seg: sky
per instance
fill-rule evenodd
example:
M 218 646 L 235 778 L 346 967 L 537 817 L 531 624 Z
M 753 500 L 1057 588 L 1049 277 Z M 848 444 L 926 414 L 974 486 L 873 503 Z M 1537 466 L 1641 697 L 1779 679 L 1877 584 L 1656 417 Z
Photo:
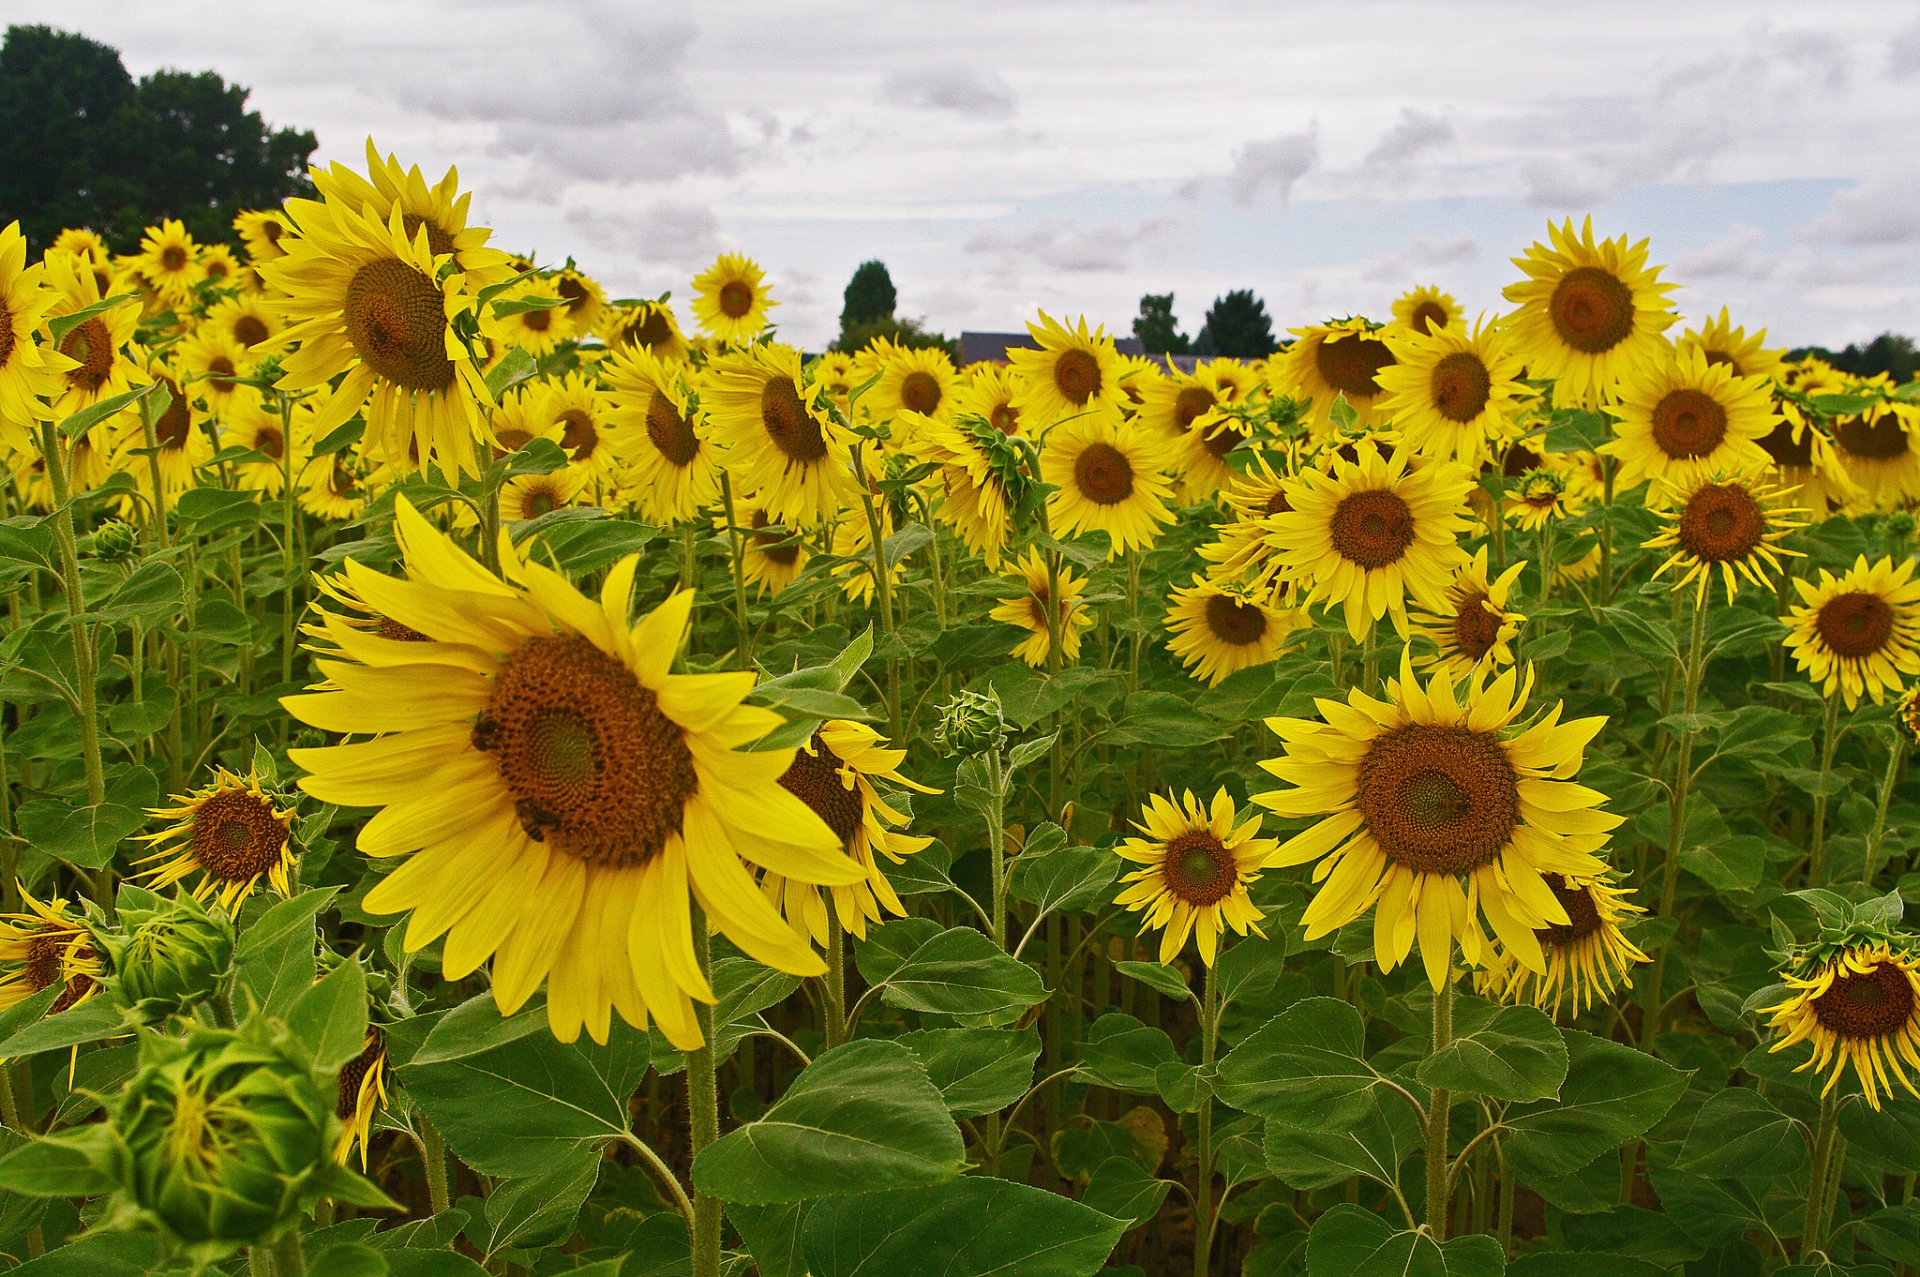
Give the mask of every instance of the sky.
M 1690 322 L 1724 307 L 1781 344 L 1843 344 L 1889 330 L 1920 334 L 1920 9 L 1910 4 L 1508 0 L 1246 3 L 732 0 L 670 5 L 609 0 L 331 0 L 325 5 L 202 0 L 4 0 L 6 22 L 45 22 L 118 47 L 130 71 L 211 69 L 245 87 L 268 122 L 314 130 L 317 162 L 361 163 L 366 138 L 435 178 L 457 163 L 474 222 L 494 228 L 496 244 L 556 265 L 571 256 L 619 297 L 672 292 L 684 323 L 689 279 L 722 251 L 747 252 L 770 273 L 782 338 L 816 350 L 834 335 L 846 279 L 868 257 L 888 263 L 903 313 L 942 331 L 1017 329 L 1040 309 L 1128 332 L 1141 294 L 1172 292 L 1183 328 L 1196 332 L 1213 297 L 1242 286 L 1262 295 L 1279 329 L 1357 313 L 1385 318 L 1394 295 L 1417 283 L 1443 286 L 1472 314 L 1497 312 L 1516 257 L 1559 219 L 1592 217 L 1596 233 L 1646 239 Z

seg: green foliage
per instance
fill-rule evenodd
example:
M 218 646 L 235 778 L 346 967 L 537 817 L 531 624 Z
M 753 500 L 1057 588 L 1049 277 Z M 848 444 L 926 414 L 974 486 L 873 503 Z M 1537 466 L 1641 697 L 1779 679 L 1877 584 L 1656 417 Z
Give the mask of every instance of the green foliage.
M 897 301 L 897 294 L 889 273 L 883 262 L 875 259 L 863 262 L 856 268 L 845 290 L 840 322 L 843 335 L 855 326 L 893 319 Z
M 1178 328 L 1178 321 L 1173 313 L 1174 293 L 1163 294 L 1144 294 L 1140 300 L 1139 311 L 1132 324 L 1133 335 L 1140 341 L 1148 354 L 1189 354 L 1193 345 Z
M 1207 314 L 1204 326 L 1193 345 L 1193 353 L 1205 356 L 1219 356 L 1246 359 L 1264 358 L 1278 348 L 1264 303 L 1250 290 L 1233 290 L 1216 299 Z

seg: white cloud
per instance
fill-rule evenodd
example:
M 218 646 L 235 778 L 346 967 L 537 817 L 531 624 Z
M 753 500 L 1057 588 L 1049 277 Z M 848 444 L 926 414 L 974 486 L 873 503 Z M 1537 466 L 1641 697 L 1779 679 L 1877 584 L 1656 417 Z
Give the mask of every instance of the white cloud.
M 1677 280 L 1699 279 L 1708 280 L 1764 280 L 1774 275 L 1784 261 L 1781 255 L 1761 251 L 1767 240 L 1765 232 L 1751 224 L 1735 224 L 1725 235 L 1696 251 L 1675 255 L 1666 274 Z
M 1461 233 L 1440 239 L 1423 235 L 1416 237 L 1406 250 L 1381 257 L 1360 270 L 1360 277 L 1367 280 L 1385 282 L 1402 286 L 1416 275 L 1472 259 L 1478 252 L 1477 239 L 1470 233 Z
M 581 204 L 567 209 L 566 221 L 595 244 L 643 261 L 682 264 L 690 267 L 702 264 L 720 250 L 719 222 L 713 210 L 706 205 L 666 200 L 662 200 L 630 213 L 607 212 Z
M 1015 111 L 1015 97 L 1006 82 L 996 73 L 975 71 L 964 67 L 930 67 L 914 71 L 901 71 L 888 76 L 881 86 L 881 99 L 884 103 L 921 109 L 950 112 L 958 115 L 990 119 L 1011 117 Z
M 1887 67 L 1889 75 L 1896 80 L 1910 79 L 1920 74 L 1920 21 L 1916 21 L 1894 34 L 1887 43 Z
M 1400 116 L 1362 160 L 1360 168 L 1364 175 L 1404 180 L 1411 175 L 1415 160 L 1454 138 L 1454 126 L 1442 115 L 1403 107 Z
M 1249 142 L 1240 148 L 1225 179 L 1226 196 L 1233 204 L 1244 207 L 1263 202 L 1271 193 L 1276 203 L 1285 204 L 1294 186 L 1318 162 L 1319 150 L 1315 130 L 1305 132 L 1286 134 Z
M 1827 212 L 1801 232 L 1810 240 L 1859 245 L 1906 244 L 1920 241 L 1920 174 L 1903 167 L 1893 167 L 1833 194 Z
M 1002 268 L 1011 268 L 1025 259 L 1049 270 L 1064 272 L 1122 271 L 1129 265 L 1134 247 L 1165 238 L 1179 222 L 1171 216 L 1157 216 L 1130 227 L 1115 223 L 1083 227 L 1077 219 L 1053 219 L 1013 228 L 990 227 L 974 232 L 963 244 L 966 252 L 999 257 Z

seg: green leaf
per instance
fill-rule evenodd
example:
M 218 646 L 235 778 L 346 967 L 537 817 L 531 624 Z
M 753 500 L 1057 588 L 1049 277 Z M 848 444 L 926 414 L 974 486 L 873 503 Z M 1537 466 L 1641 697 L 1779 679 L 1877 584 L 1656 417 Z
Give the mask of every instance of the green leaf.
M 67 417 L 60 423 L 59 431 L 63 438 L 72 441 L 84 436 L 94 425 L 116 415 L 128 407 L 158 390 L 165 398 L 162 403 L 171 403 L 171 394 L 156 381 L 141 387 L 103 399 Z
M 1286 1122 L 1270 1118 L 1265 1125 L 1263 1148 L 1266 1165 L 1281 1182 L 1296 1190 L 1311 1191 L 1338 1185 L 1357 1174 L 1386 1185 L 1397 1184 L 1399 1169 L 1422 1143 L 1424 1137 L 1415 1111 L 1399 1096 L 1378 1087 L 1367 1093 L 1365 1115 L 1344 1129 L 1328 1131 L 1302 1130 Z
M 116 1182 L 111 1170 L 113 1133 L 102 1124 L 93 1124 L 30 1140 L 0 1157 L 0 1189 L 36 1197 L 68 1197 L 91 1196 L 110 1191 Z
M 1560 1250 L 1547 1252 L 1533 1251 L 1508 1263 L 1505 1277 L 1671 1277 L 1672 1268 L 1643 1258 L 1586 1251 L 1576 1252 Z
M 1364 1027 L 1358 1011 L 1346 1002 L 1318 996 L 1295 1004 L 1240 1042 L 1221 1060 L 1215 1082 L 1216 1095 L 1230 1106 L 1307 1130 L 1337 1131 L 1365 1118 L 1372 1105 L 1367 1093 L 1383 1080 L 1364 1057 Z
M 1560 1176 L 1573 1172 L 1599 1156 L 1643 1135 L 1670 1109 L 1685 1088 L 1688 1075 L 1640 1051 L 1578 1031 L 1562 1030 L 1569 1052 L 1569 1069 L 1557 1103 L 1545 1101 L 1510 1109 L 1504 1119 L 1511 1132 L 1506 1141 L 1510 1162 L 1526 1175 Z
M 755 1264 L 758 1277 L 808 1277 L 802 1244 L 802 1233 L 809 1202 L 792 1202 L 764 1206 L 730 1205 L 726 1211 L 726 1221 L 738 1230 Z
M 1355 1205 L 1339 1202 L 1315 1221 L 1309 1234 L 1306 1256 L 1308 1271 L 1319 1277 L 1499 1277 L 1505 1265 L 1498 1241 L 1486 1235 L 1469 1235 L 1438 1244 L 1424 1231 L 1398 1230 L 1388 1219 Z
M 108 296 L 46 321 L 50 342 L 56 349 L 63 343 L 67 335 L 91 319 L 138 299 L 138 293 L 126 292 Z
M 1014 745 L 1008 752 L 1006 770 L 1008 775 L 1046 755 L 1052 748 L 1059 733 L 1049 733 L 1043 736 L 1026 740 Z
M 0 1041 L 0 1059 L 19 1058 L 105 1039 L 130 1030 L 112 997 L 101 996 L 89 1000 L 58 1014 L 29 1023 Z
M 1000 950 L 987 935 L 973 928 L 955 927 L 929 937 L 887 977 L 882 1000 L 898 1009 L 953 1016 L 984 1025 L 1006 1024 L 1016 1019 L 1029 1007 L 1045 1000 L 1048 993 L 1037 971 Z
M 1185 978 L 1180 972 L 1168 966 L 1154 962 L 1132 961 L 1115 962 L 1115 969 L 1119 974 L 1143 983 L 1164 996 L 1179 1001 L 1191 1000 L 1193 996 Z
M 983 1028 L 931 1029 L 905 1033 L 895 1039 L 915 1053 L 949 1110 L 958 1119 L 1000 1111 L 1019 1100 L 1032 1084 L 1034 1067 L 1042 1047 L 1037 1027 L 1029 1026 L 1019 1031 Z
M 1710 1177 L 1770 1177 L 1798 1175 L 1808 1165 L 1807 1138 L 1804 1126 L 1776 1109 L 1762 1094 L 1750 1088 L 1735 1088 L 1716 1093 L 1698 1110 L 1678 1160 L 1681 1168 Z
M 1902 1203 L 1880 1211 L 1859 1222 L 1855 1236 L 1858 1240 L 1882 1256 L 1906 1265 L 1920 1264 L 1920 1199 L 1910 1199 Z
M 378 1250 L 356 1243 L 337 1243 L 326 1247 L 311 1257 L 308 1262 L 312 1271 L 332 1277 L 387 1277 L 389 1270 L 386 1258 Z
M 957 1176 L 964 1166 L 965 1148 L 958 1127 L 914 1053 L 899 1043 L 870 1039 L 844 1044 L 820 1055 L 794 1079 L 783 1096 L 757 1120 L 732 1131 L 700 1153 L 693 1163 L 693 1181 L 700 1190 L 728 1201 L 767 1204 L 889 1187 L 933 1184 Z
M 1045 1190 L 993 1177 L 965 1177 L 934 1187 L 824 1199 L 809 1212 L 803 1234 L 808 1270 L 814 1277 L 1070 1277 L 1090 1277 L 1099 1272 L 1127 1227 L 1127 1222 Z
M 1090 847 L 1071 847 L 1034 855 L 1030 848 L 1013 859 L 1008 882 L 1014 896 L 1037 906 L 1039 915 L 1051 913 L 1086 913 L 1109 901 L 1109 890 L 1124 863 L 1113 851 Z
M 7 1271 L 10 1277 L 147 1277 L 163 1268 L 164 1259 L 161 1240 L 153 1234 L 130 1232 L 94 1232 Z
M 236 1010 L 243 1008 L 247 997 L 267 1015 L 282 1016 L 312 988 L 317 971 L 317 914 L 340 888 L 321 888 L 273 905 L 241 935 L 235 954 Z
M 364 973 L 358 961 L 348 958 L 294 1002 L 285 1016 L 289 1028 L 313 1053 L 315 1068 L 331 1072 L 354 1058 L 364 1049 L 368 1016 L 367 987 Z
M 1081 1198 L 1084 1204 L 1110 1217 L 1126 1221 L 1129 1228 L 1143 1225 L 1156 1215 L 1172 1187 L 1172 1182 L 1153 1177 L 1132 1158 L 1116 1156 L 1109 1158 L 1096 1167 Z
M 291 898 L 274 903 L 241 933 L 236 946 L 235 962 L 242 963 L 260 958 L 283 947 L 290 937 L 312 935 L 317 914 L 343 889 L 339 887 L 311 888 Z
M 563 296 L 542 296 L 529 294 L 513 298 L 492 300 L 492 310 L 496 317 L 503 317 L 525 313 L 555 309 L 569 304 L 569 299 Z
M 489 1277 L 486 1270 L 473 1260 L 462 1254 L 448 1250 L 425 1250 L 397 1249 L 384 1252 L 388 1265 L 389 1277 Z
M 313 1184 L 314 1189 L 337 1203 L 371 1210 L 402 1211 L 404 1207 L 387 1196 L 372 1181 L 343 1165 L 329 1161 L 317 1171 Z
M 1100 1085 L 1141 1094 L 1157 1094 L 1156 1072 L 1164 1064 L 1178 1062 L 1178 1055 L 1169 1036 L 1162 1030 L 1148 1026 L 1132 1016 L 1117 1012 L 1109 1012 L 1099 1017 L 1089 1028 L 1081 1044 L 1081 1059 L 1077 1067 L 1084 1076 Z
M 37 799 L 20 805 L 16 815 L 21 835 L 42 852 L 80 868 L 95 869 L 110 863 L 121 841 L 142 829 L 146 819 L 140 811 L 113 801 L 91 806 L 77 806 L 61 800 Z
M 1223 733 L 1221 727 L 1194 707 L 1190 699 L 1164 692 L 1140 691 L 1127 697 L 1122 718 L 1103 736 L 1107 742 L 1115 744 L 1141 744 L 1168 747 L 1190 747 L 1211 743 Z
M 484 1229 L 471 1238 L 481 1247 L 488 1262 L 500 1249 L 547 1246 L 564 1240 L 574 1232 L 581 1208 L 597 1181 L 601 1160 L 597 1153 L 590 1152 L 567 1158 L 539 1175 L 503 1181 L 487 1196 L 484 1209 Z
M 501 402 L 507 391 L 538 374 L 538 361 L 522 347 L 513 347 L 486 372 L 485 380 L 488 391 L 495 403 Z
M 1549 1016 L 1532 1007 L 1507 1006 L 1481 1013 L 1481 1023 L 1422 1061 L 1416 1075 L 1426 1086 L 1509 1101 L 1549 1100 L 1556 1095 L 1568 1069 L 1568 1049 Z M 1473 1003 L 1465 1002 L 1455 1013 L 1465 1012 Z

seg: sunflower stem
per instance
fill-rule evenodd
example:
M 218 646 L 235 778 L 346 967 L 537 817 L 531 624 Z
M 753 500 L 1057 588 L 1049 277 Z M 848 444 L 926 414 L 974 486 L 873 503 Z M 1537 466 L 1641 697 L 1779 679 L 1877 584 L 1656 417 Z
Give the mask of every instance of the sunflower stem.
M 826 1047 L 830 1049 L 847 1041 L 847 1021 L 845 961 L 846 938 L 833 903 L 828 900 L 828 933 L 826 947 L 826 993 L 824 1011 L 824 1035 Z
M 1683 721 L 1677 734 L 1676 761 L 1670 793 L 1669 831 L 1663 864 L 1658 916 L 1671 917 L 1676 899 L 1679 867 L 1678 858 L 1683 843 L 1692 777 L 1692 757 L 1695 734 L 1693 720 L 1698 708 L 1699 694 L 1704 672 L 1704 646 L 1706 607 L 1694 608 L 1688 647 L 1680 676 L 1683 689 Z M 1672 945 L 1662 945 L 1646 989 L 1640 1038 L 1641 1049 L 1648 1049 L 1658 1031 L 1666 963 Z
M 895 646 L 891 641 L 894 634 L 894 612 L 889 569 L 886 563 L 882 523 L 872 490 L 866 479 L 859 446 L 855 446 L 853 454 L 853 466 L 869 531 L 874 585 L 883 634 L 888 640 L 887 675 L 885 693 L 889 732 L 896 740 L 903 736 L 903 726 L 900 719 L 899 672 Z
M 1874 822 L 1866 845 L 1863 874 L 1864 882 L 1871 888 L 1880 866 L 1880 858 L 1892 793 L 1900 775 L 1908 750 L 1907 739 L 1900 727 L 1896 726 L 1889 753 L 1888 764 L 1878 793 Z
M 1827 789 L 1837 748 L 1839 734 L 1838 717 L 1841 698 L 1836 694 L 1827 696 L 1822 728 L 1820 766 L 1820 787 L 1814 796 L 1810 841 L 1808 886 L 1816 888 L 1826 879 L 1826 816 L 1828 801 Z
M 719 1117 L 717 1093 L 717 1065 L 714 1049 L 714 1018 L 712 1004 L 696 999 L 693 1003 L 701 1047 L 685 1053 L 692 1154 L 695 1158 L 719 1138 Z M 696 1188 L 693 1197 L 693 1224 L 691 1234 L 691 1277 L 719 1277 L 723 1210 L 721 1200 Z M 704 914 L 695 907 L 691 930 L 697 966 L 703 978 L 711 976 L 711 948 L 708 927 Z
M 734 603 L 738 646 L 741 663 L 748 668 L 752 667 L 752 634 L 748 621 L 745 575 L 745 534 L 739 525 L 730 480 L 723 469 L 720 476 L 721 489 L 731 548 L 731 564 L 734 592 Z
M 1448 1154 L 1450 1094 L 1445 1088 L 1434 1088 L 1427 1109 L 1428 1125 L 1425 1142 L 1427 1227 L 1435 1242 L 1446 1240 L 1448 1225 Z M 1434 991 L 1430 1055 L 1436 1054 L 1452 1042 L 1452 974 L 1451 965 L 1440 988 Z
M 447 1152 L 444 1139 L 423 1112 L 417 1115 L 419 1124 L 417 1129 L 416 1142 L 420 1150 L 427 1182 L 431 1211 L 437 1215 L 449 1208 Z
M 276 1277 L 304 1277 L 306 1269 L 301 1236 L 297 1228 L 290 1230 L 272 1245 L 273 1266 Z
M 1194 1253 L 1196 1277 L 1207 1277 L 1215 1222 L 1212 1198 L 1213 1159 L 1212 1138 L 1212 1098 L 1208 1096 L 1202 1100 L 1197 1116 L 1196 1176 L 1194 1188 L 1194 1212 L 1195 1228 Z M 1200 1020 L 1203 1069 L 1210 1069 L 1214 1062 L 1218 1042 L 1219 996 L 1213 964 L 1205 964 Z
M 1835 1119 L 1838 1106 L 1837 1098 L 1830 1092 L 1822 1097 L 1820 1111 L 1814 1135 L 1808 1199 L 1797 1258 L 1803 1265 L 1825 1245 L 1825 1225 L 1830 1217 L 1829 1200 L 1829 1179 L 1834 1175 L 1833 1158 L 1837 1126 Z

